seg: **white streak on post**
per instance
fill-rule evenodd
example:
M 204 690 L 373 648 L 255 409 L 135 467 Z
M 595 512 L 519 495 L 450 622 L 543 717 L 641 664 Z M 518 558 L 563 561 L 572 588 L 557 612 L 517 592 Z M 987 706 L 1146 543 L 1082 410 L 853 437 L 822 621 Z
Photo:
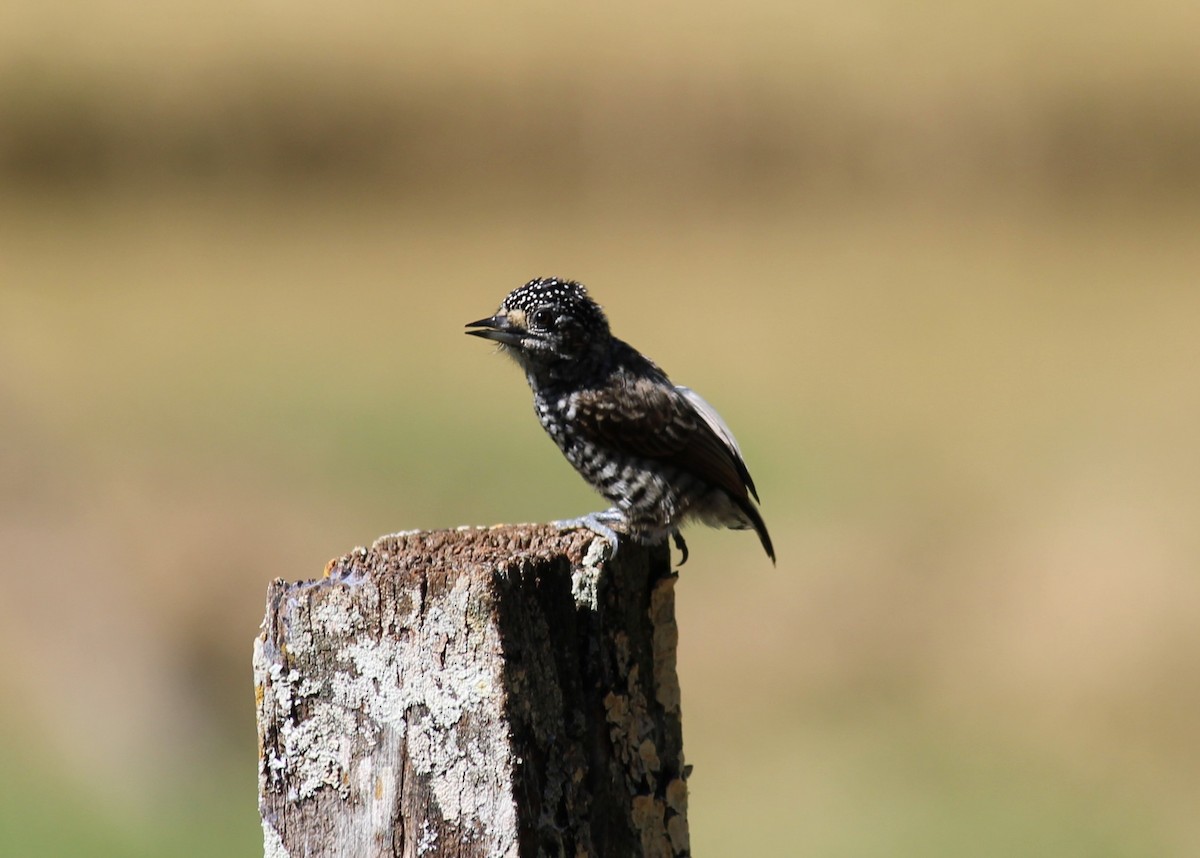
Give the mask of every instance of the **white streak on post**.
M 367 627 L 355 604 L 379 604 L 377 585 L 368 579 L 350 585 L 325 581 L 315 585 L 323 590 L 307 610 L 303 599 L 290 599 L 281 609 L 291 630 L 291 658 L 310 656 L 312 647 L 338 641 L 327 682 L 316 683 L 287 668 L 278 652 L 272 660 L 259 640 L 255 648 L 256 669 L 270 675 L 272 695 L 263 704 L 278 708 L 271 716 L 280 724 L 286 750 L 281 759 L 269 759 L 259 777 L 287 781 L 290 801 L 309 799 L 323 789 L 336 790 L 350 811 L 336 817 L 345 855 L 354 854 L 352 843 L 365 843 L 390 831 L 400 778 L 395 766 L 380 761 L 401 761 L 405 744 L 413 773 L 428 778 L 436 814 L 458 831 L 477 831 L 486 854 L 503 855 L 515 852 L 511 746 L 504 732 L 480 728 L 504 724 L 497 659 L 480 659 L 480 652 L 499 652 L 501 642 L 490 612 L 464 578 L 459 580 L 435 602 L 423 606 L 419 589 L 397 595 L 396 601 L 411 606 L 405 613 L 393 608 L 382 617 L 387 633 Z

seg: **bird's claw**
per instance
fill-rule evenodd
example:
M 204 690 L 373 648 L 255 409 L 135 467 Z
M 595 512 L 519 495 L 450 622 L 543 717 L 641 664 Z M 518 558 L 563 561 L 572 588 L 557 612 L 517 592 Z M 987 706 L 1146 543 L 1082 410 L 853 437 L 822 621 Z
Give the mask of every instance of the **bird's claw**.
M 625 524 L 625 518 L 615 507 L 608 510 L 591 513 L 572 519 L 552 521 L 552 525 L 560 529 L 586 528 L 602 538 L 608 543 L 611 549 L 609 559 L 616 558 L 619 546 L 619 535 L 612 525 Z
M 681 558 L 679 562 L 680 567 L 688 561 L 689 554 L 687 546 L 679 530 L 671 530 L 671 536 L 675 546 L 681 551 Z

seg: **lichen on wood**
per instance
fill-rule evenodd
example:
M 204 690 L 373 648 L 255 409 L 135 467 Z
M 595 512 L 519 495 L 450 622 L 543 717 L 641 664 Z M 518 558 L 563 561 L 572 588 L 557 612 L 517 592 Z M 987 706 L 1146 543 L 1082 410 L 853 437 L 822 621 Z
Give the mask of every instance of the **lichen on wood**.
M 689 851 L 678 683 L 675 670 L 674 582 L 666 549 L 623 545 L 615 560 L 591 533 L 534 525 L 395 534 L 331 562 L 321 580 L 270 585 L 264 630 L 255 643 L 260 757 L 259 783 L 266 855 L 374 856 L 686 855 Z

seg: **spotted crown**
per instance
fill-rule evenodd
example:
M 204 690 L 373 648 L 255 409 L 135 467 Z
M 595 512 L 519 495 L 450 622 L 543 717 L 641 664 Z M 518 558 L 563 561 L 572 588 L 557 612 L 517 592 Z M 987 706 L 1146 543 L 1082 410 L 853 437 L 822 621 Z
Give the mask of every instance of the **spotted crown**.
M 507 311 L 519 310 L 531 317 L 540 309 L 549 309 L 555 311 L 560 327 L 576 329 L 593 336 L 603 336 L 609 333 L 608 321 L 602 309 L 589 295 L 584 285 L 576 281 L 547 277 L 533 279 L 510 293 L 505 299 L 502 306 Z

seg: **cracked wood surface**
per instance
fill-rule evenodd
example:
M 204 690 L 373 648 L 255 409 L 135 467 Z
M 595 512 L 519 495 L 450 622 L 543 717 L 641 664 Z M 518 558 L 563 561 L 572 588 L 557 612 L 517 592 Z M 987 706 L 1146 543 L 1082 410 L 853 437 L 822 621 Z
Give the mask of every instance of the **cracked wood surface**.
M 297 583 L 273 581 L 254 657 L 259 739 L 259 788 L 265 856 L 286 856 L 688 856 L 687 797 L 675 655 L 674 583 L 668 550 L 624 543 L 615 560 L 606 560 L 605 544 L 586 531 L 560 531 L 540 524 L 396 534 L 330 562 L 322 579 Z

